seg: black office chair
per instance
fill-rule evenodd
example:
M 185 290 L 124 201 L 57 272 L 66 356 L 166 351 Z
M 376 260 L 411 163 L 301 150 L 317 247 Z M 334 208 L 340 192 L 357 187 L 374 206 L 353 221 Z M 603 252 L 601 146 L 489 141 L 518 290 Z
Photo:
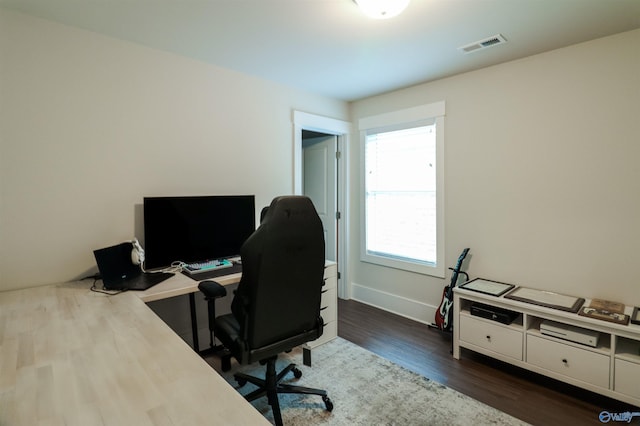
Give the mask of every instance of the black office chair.
M 301 196 L 282 196 L 273 200 L 259 228 L 247 239 L 241 250 L 243 273 L 232 303 L 232 313 L 217 317 L 214 325 L 216 336 L 240 364 L 249 364 L 257 361 L 266 366 L 265 379 L 238 373 L 233 376 L 242 387 L 247 381 L 260 387 L 245 397 L 249 402 L 266 395 L 271 406 L 276 425 L 283 425 L 277 393 L 295 393 L 321 395 L 327 411 L 333 410 L 333 404 L 324 390 L 296 386 L 280 383 L 287 373 L 292 372 L 297 379 L 303 374 L 293 363 L 277 374 L 275 366 L 277 355 L 322 336 L 323 322 L 320 313 L 321 289 L 323 285 L 324 265 L 324 235 L 321 222 L 309 198 Z

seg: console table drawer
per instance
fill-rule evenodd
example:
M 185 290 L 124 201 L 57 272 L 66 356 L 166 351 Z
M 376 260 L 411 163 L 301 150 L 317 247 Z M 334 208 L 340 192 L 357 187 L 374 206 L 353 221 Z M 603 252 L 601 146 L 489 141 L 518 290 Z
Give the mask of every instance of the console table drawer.
M 312 349 L 333 339 L 337 337 L 337 321 L 332 321 L 324 324 L 323 333 L 319 338 L 313 341 L 305 343 L 305 347 Z
M 491 323 L 487 321 L 461 315 L 460 318 L 460 340 L 467 342 L 474 345 L 518 360 L 522 360 L 522 345 L 523 333 L 505 326 Z
M 640 364 L 638 364 L 624 360 L 616 359 L 615 362 L 615 373 L 614 390 L 621 393 L 640 399 L 640 385 L 638 381 L 640 380 Z
M 324 273 L 324 281 L 325 279 L 324 286 L 326 288 L 331 288 L 337 286 L 337 266 L 334 262 L 332 264 L 325 266 Z
M 587 350 L 583 349 L 531 335 L 527 336 L 527 362 L 550 371 L 575 379 L 605 388 L 609 388 L 609 369 L 610 357 Z
M 325 323 L 337 320 L 337 308 L 336 304 L 337 298 L 337 288 L 332 288 L 322 293 L 321 308 L 321 315 Z

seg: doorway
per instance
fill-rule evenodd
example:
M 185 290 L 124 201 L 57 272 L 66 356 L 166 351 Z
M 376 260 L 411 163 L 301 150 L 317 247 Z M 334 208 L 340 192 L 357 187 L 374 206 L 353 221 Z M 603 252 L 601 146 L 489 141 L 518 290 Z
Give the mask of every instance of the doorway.
M 345 154 L 351 127 L 350 123 L 294 110 L 294 194 L 309 195 L 322 219 L 325 231 L 326 253 L 327 259 L 336 261 L 338 265 L 338 296 L 344 299 L 350 298 L 350 290 L 348 284 L 348 268 L 346 252 L 348 248 L 347 199 L 345 195 L 347 186 L 347 159 Z
M 337 225 L 339 212 L 337 202 L 338 191 L 337 182 L 337 136 L 302 129 L 302 148 L 303 152 L 302 169 L 303 180 L 302 185 L 302 193 L 311 199 L 322 221 L 325 238 L 325 259 L 337 262 L 338 243 L 338 229 Z

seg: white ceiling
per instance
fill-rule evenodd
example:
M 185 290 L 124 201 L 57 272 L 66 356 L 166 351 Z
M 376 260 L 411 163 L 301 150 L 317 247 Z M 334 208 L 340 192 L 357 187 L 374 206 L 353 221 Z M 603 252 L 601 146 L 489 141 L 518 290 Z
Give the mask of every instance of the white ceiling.
M 155 48 L 168 51 L 312 92 L 349 101 L 484 67 L 640 27 L 640 0 L 412 0 L 407 10 L 394 19 L 378 21 L 369 19 L 362 15 L 352 0 L 0 0 L 0 6 Z M 467 54 L 461 53 L 457 48 L 500 33 L 507 39 L 508 43 Z

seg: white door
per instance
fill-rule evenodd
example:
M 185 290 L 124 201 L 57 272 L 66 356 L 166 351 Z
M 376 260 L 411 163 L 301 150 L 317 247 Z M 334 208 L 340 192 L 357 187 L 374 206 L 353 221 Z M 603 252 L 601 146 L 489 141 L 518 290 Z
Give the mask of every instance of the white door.
M 311 199 L 322 221 L 325 234 L 325 254 L 327 260 L 337 261 L 337 202 L 336 185 L 337 179 L 336 168 L 337 136 L 328 135 L 303 140 L 303 194 Z

